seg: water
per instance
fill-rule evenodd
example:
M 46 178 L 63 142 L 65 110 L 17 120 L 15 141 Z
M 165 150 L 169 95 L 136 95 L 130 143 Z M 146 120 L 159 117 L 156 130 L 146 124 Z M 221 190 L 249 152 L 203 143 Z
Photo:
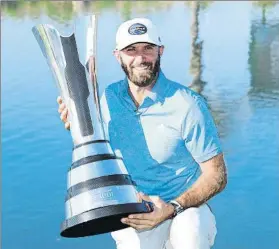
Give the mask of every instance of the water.
M 16 7 L 4 8 L 2 20 L 1 52 L 2 68 L 1 111 L 2 117 L 2 244 L 4 249 L 28 249 L 35 248 L 46 249 L 79 248 L 110 249 L 115 248 L 114 243 L 109 234 L 79 239 L 64 239 L 59 236 L 60 223 L 64 218 L 64 199 L 66 188 L 66 173 L 71 161 L 71 139 L 69 133 L 63 127 L 59 118 L 56 101 L 57 90 L 47 65 L 31 31 L 33 25 L 41 23 L 50 23 L 62 27 L 76 19 L 76 29 L 82 29 L 84 15 L 96 10 L 99 14 L 98 55 L 98 76 L 101 92 L 110 83 L 124 76 L 112 53 L 114 46 L 114 36 L 118 25 L 129 17 L 143 16 L 152 18 L 157 24 L 166 48 L 162 60 L 162 69 L 169 78 L 187 85 L 192 85 L 206 97 L 218 126 L 225 154 L 229 175 L 229 181 L 226 190 L 211 201 L 218 223 L 218 233 L 214 249 L 279 249 L 279 194 L 278 190 L 279 184 L 279 137 L 278 133 L 279 115 L 279 5 L 262 7 L 254 5 L 250 2 L 210 2 L 195 12 L 190 5 L 183 2 L 139 3 L 104 4 L 100 2 L 92 7 L 84 8 L 78 3 L 55 7 L 54 3 L 32 4 L 21 3 Z M 191 28 L 198 28 L 196 34 Z

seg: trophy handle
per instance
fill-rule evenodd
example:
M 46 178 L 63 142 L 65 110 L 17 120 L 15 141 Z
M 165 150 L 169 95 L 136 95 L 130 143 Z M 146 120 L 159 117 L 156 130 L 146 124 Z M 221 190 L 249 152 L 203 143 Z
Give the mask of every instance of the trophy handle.
M 74 34 L 69 37 L 61 37 L 61 40 L 66 62 L 65 73 L 65 77 L 67 85 L 69 92 L 69 97 L 71 98 L 75 105 L 77 117 L 79 124 L 80 133 L 84 136 L 88 136 L 93 135 L 93 127 L 88 104 L 88 98 L 90 94 L 89 90 L 86 76 L 85 67 L 80 63 L 79 58 L 76 42 Z
M 96 50 L 97 38 L 97 19 L 96 15 L 92 15 L 90 19 L 87 31 L 87 53 L 86 57 L 87 59 L 86 63 L 86 67 L 88 71 L 93 88 L 94 100 L 96 107 L 97 111 L 97 115 L 100 122 L 103 123 L 102 115 L 101 111 L 100 102 L 99 88 L 97 79 L 96 64 L 96 58 L 97 54 Z

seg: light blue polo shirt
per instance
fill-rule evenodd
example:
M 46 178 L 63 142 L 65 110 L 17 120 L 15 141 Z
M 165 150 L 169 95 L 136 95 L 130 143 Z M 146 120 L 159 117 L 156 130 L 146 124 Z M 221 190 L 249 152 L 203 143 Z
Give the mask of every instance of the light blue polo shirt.
M 128 92 L 128 83 L 127 78 L 118 82 L 112 84 L 107 87 L 101 100 L 101 105 L 105 126 L 112 147 L 116 154 L 122 156 L 126 167 L 133 180 L 136 182 L 138 190 L 150 195 L 159 195 L 163 200 L 168 201 L 177 197 L 190 187 L 197 179 L 201 173 L 199 164 L 222 152 L 217 130 L 204 98 L 183 85 L 172 81 L 166 78 L 161 70 L 158 79 L 149 95 L 145 97 L 144 101 L 137 109 Z

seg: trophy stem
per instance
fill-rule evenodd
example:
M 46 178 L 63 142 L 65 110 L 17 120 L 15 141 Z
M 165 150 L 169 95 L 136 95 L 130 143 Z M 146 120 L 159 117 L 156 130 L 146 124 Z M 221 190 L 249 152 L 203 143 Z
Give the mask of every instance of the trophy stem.
M 95 106 L 96 104 L 97 114 L 98 118 L 101 123 L 103 123 L 102 118 L 100 104 L 99 85 L 98 87 L 96 64 L 97 48 L 96 50 L 97 42 L 97 17 L 93 14 L 90 19 L 90 20 L 87 33 L 87 53 L 86 57 L 88 57 L 86 65 L 87 70 L 88 70 L 93 87 L 93 91 Z

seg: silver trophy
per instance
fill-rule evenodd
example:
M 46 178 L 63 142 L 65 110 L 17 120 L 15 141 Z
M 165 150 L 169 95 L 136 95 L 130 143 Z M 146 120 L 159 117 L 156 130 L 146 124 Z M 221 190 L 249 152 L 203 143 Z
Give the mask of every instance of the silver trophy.
M 87 30 L 87 54 L 86 61 L 82 65 L 74 32 L 69 36 L 61 36 L 55 28 L 46 24 L 35 26 L 32 30 L 54 76 L 61 96 L 68 109 L 68 119 L 71 124 L 71 134 L 73 141 L 72 164 L 68 171 L 67 182 L 67 192 L 65 202 L 66 218 L 61 227 L 61 237 L 81 237 L 105 233 L 128 227 L 120 221 L 122 217 L 126 217 L 132 213 L 142 213 L 149 212 L 153 209 L 145 202 L 139 199 L 135 184 L 129 175 L 121 158 L 115 155 L 105 134 L 101 114 L 95 66 L 96 48 L 96 18 L 94 14 L 90 19 Z

